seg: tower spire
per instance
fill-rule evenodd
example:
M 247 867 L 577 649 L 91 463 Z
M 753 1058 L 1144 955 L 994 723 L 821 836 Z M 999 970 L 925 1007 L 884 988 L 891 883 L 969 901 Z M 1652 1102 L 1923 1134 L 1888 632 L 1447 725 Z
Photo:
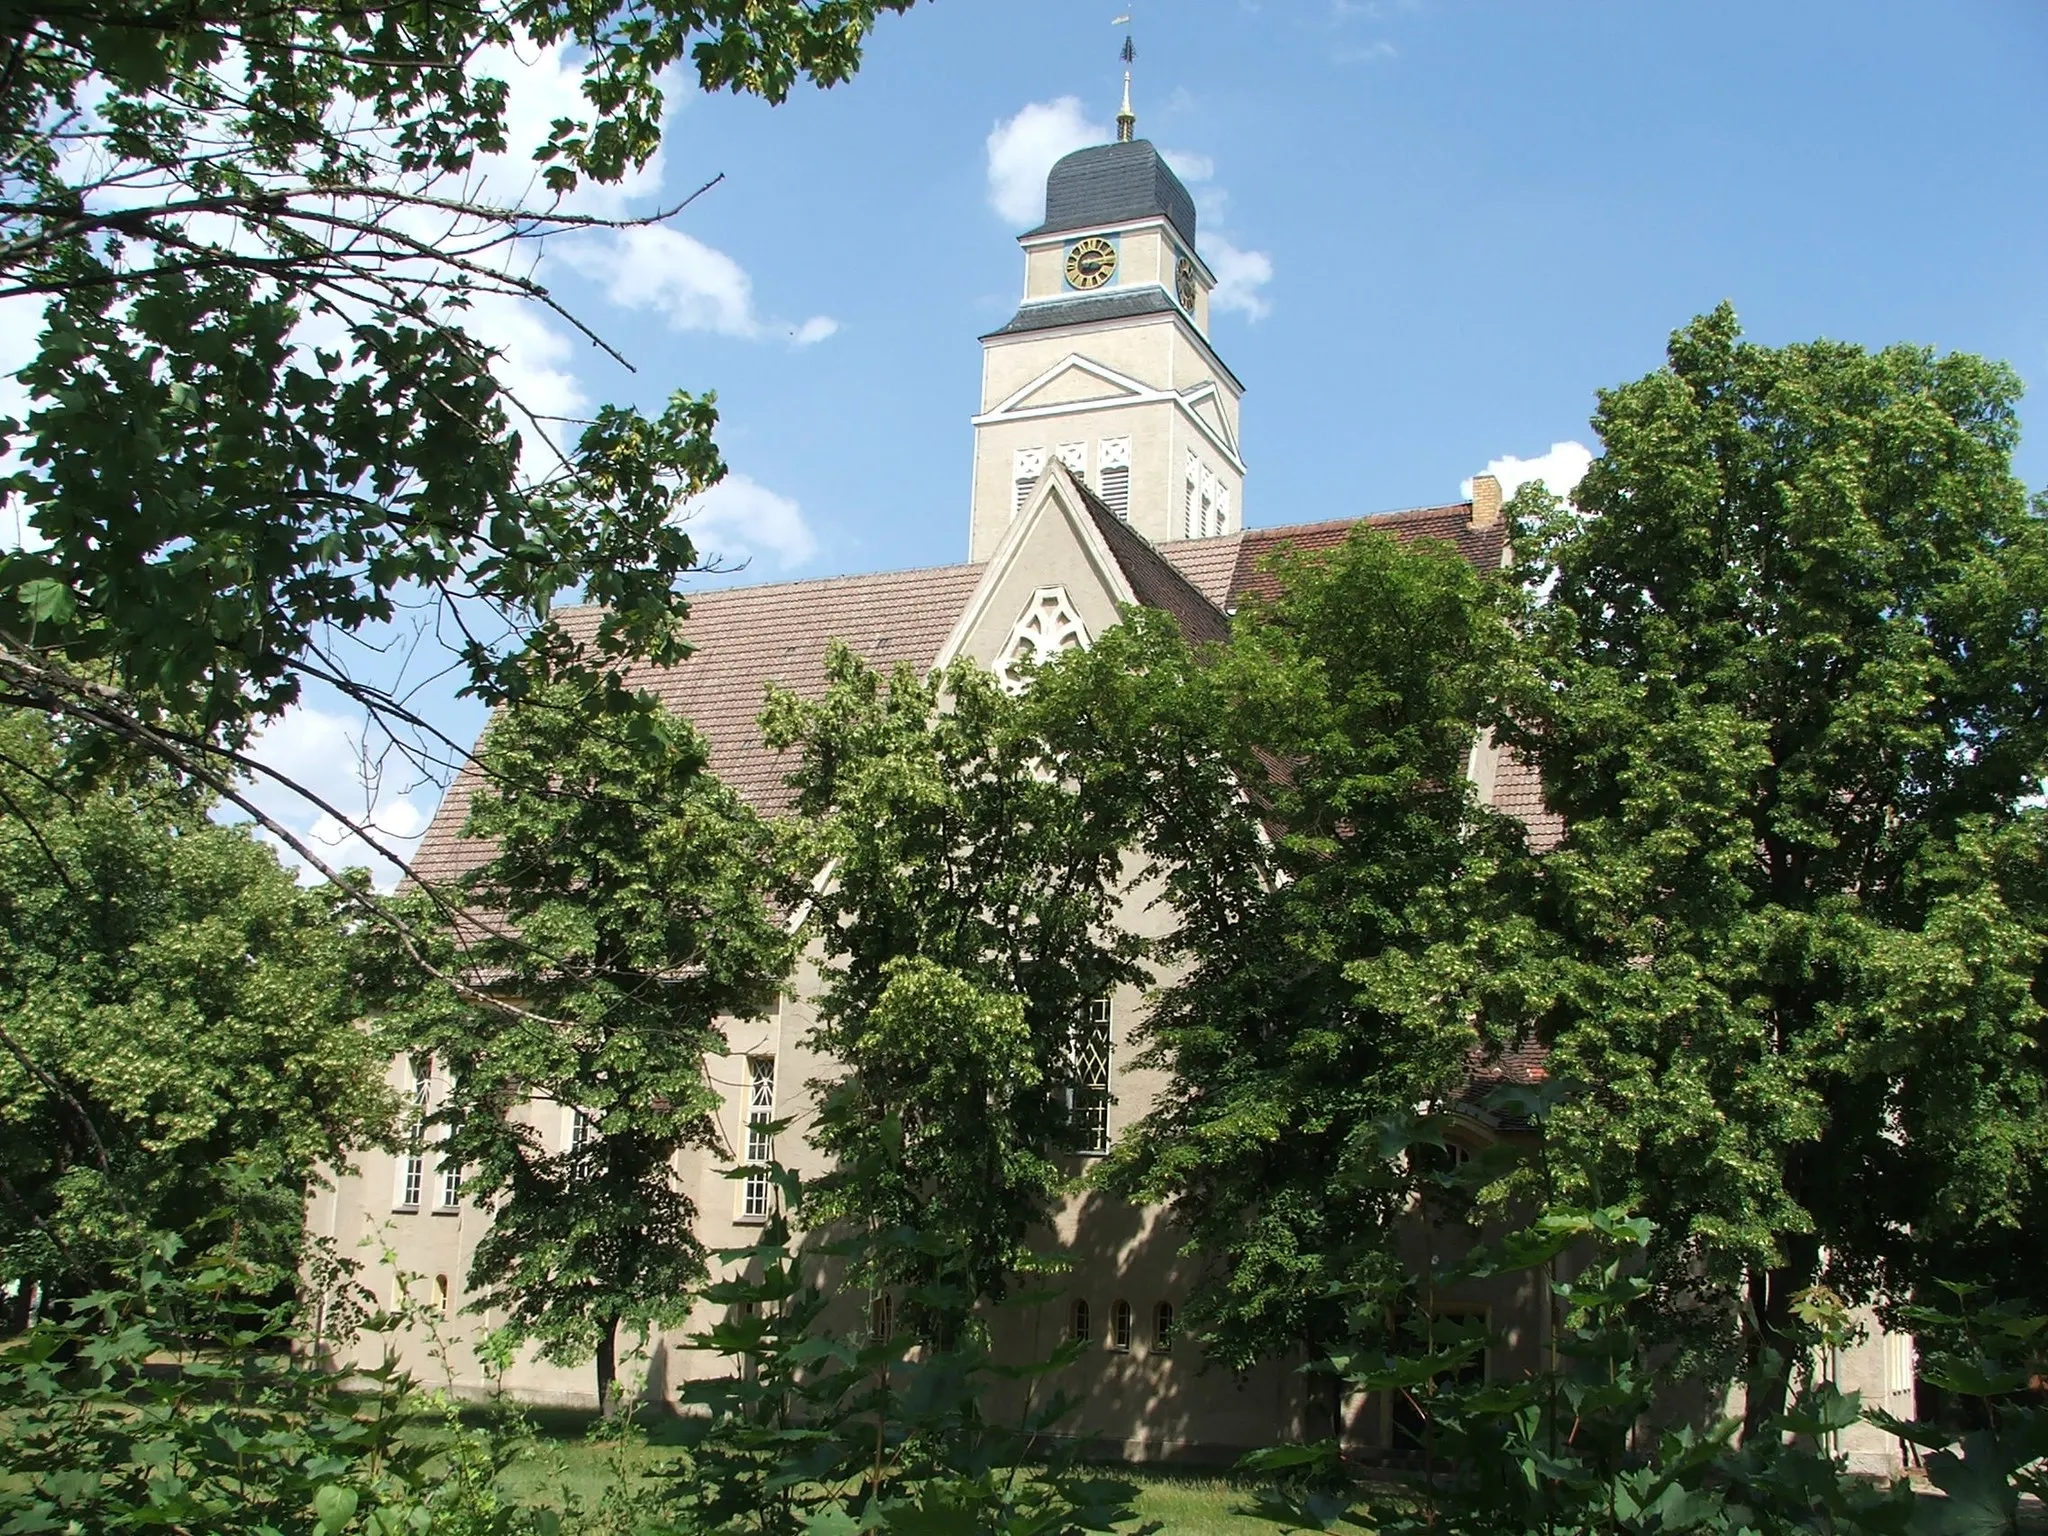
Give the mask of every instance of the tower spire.
M 1131 65 L 1135 58 L 1134 40 L 1127 34 L 1120 53 L 1125 64 L 1122 105 L 1116 119 L 1118 142 L 1130 142 L 1134 139 L 1136 119 L 1131 100 Z M 1129 17 L 1119 18 L 1127 22 Z

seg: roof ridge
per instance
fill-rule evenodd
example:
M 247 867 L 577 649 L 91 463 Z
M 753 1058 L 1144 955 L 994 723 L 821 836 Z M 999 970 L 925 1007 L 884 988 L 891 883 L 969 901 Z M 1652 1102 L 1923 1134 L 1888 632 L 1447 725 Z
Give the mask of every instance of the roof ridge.
M 953 573 L 980 568 L 985 562 L 972 561 L 897 568 L 713 588 L 688 594 L 691 603 L 730 595 L 751 594 L 784 590 L 815 589 L 879 580 Z M 557 615 L 574 615 L 600 611 L 602 604 L 582 603 L 557 607 L 552 611 Z
M 1242 537 L 1269 537 L 1283 534 L 1322 531 L 1371 522 L 1382 522 L 1396 519 L 1461 512 L 1470 514 L 1472 503 L 1468 501 L 1429 506 L 1394 509 L 1308 523 L 1245 528 L 1239 531 Z

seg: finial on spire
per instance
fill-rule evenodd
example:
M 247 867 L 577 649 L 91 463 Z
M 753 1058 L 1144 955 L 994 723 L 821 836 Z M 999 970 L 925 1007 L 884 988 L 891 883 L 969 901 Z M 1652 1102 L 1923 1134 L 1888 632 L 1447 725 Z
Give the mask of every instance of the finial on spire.
M 1122 104 L 1116 120 L 1118 142 L 1132 142 L 1135 135 L 1136 115 L 1131 104 L 1131 71 L 1129 66 L 1135 59 L 1135 48 L 1133 39 L 1127 34 L 1120 54 L 1126 65 Z M 1128 22 L 1129 16 L 1119 18 L 1119 23 Z

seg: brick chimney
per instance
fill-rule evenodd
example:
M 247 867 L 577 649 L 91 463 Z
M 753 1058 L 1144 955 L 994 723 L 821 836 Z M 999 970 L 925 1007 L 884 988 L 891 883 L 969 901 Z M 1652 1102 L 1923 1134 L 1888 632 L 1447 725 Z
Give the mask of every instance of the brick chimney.
M 1499 522 L 1503 505 L 1502 487 L 1496 476 L 1483 473 L 1473 476 L 1471 497 L 1472 507 L 1470 526 L 1476 529 L 1490 527 Z

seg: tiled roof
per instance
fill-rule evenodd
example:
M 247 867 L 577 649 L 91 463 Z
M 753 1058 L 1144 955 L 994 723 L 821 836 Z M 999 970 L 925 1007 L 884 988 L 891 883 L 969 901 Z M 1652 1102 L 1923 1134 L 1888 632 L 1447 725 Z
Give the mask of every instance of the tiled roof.
M 1146 539 L 1134 531 L 1083 483 L 1079 485 L 1086 509 L 1125 576 L 1139 604 L 1171 613 L 1178 622 L 1183 635 L 1195 642 L 1213 642 L 1227 638 L 1230 623 L 1224 613 Z
M 1236 608 L 1246 595 L 1272 596 L 1277 584 L 1261 567 L 1283 547 L 1305 553 L 1331 549 L 1343 543 L 1360 524 L 1384 531 L 1405 542 L 1428 539 L 1454 544 L 1467 559 L 1483 571 L 1499 568 L 1506 529 L 1499 521 L 1483 529 L 1471 526 L 1472 504 L 1468 502 L 1339 520 L 1250 530 L 1217 538 L 1170 542 L 1159 549 L 1209 600 L 1228 611 Z
M 1515 816 L 1527 826 L 1530 845 L 1539 852 L 1547 852 L 1563 841 L 1564 819 L 1546 808 L 1541 780 L 1535 767 L 1512 750 L 1503 750 L 1498 766 L 1491 803 L 1498 810 Z
M 761 744 L 757 721 L 771 680 L 810 696 L 823 691 L 827 642 L 838 638 L 878 668 L 907 662 L 921 669 L 933 661 L 983 571 L 976 564 L 711 591 L 692 596 L 685 632 L 698 649 L 676 667 L 639 666 L 629 674 L 630 685 L 648 689 L 706 737 L 710 769 L 763 813 L 776 814 L 787 804 L 788 763 Z M 489 845 L 460 837 L 476 781 L 475 770 L 467 767 L 450 786 L 425 835 L 412 865 L 418 879 L 437 882 L 454 879 L 489 855 Z M 573 627 L 590 612 L 570 609 L 563 617 Z
M 1139 287 L 1025 303 L 1011 320 L 988 336 L 1019 334 L 1061 326 L 1148 315 L 1178 313 L 1178 305 L 1162 286 L 1147 284 Z

